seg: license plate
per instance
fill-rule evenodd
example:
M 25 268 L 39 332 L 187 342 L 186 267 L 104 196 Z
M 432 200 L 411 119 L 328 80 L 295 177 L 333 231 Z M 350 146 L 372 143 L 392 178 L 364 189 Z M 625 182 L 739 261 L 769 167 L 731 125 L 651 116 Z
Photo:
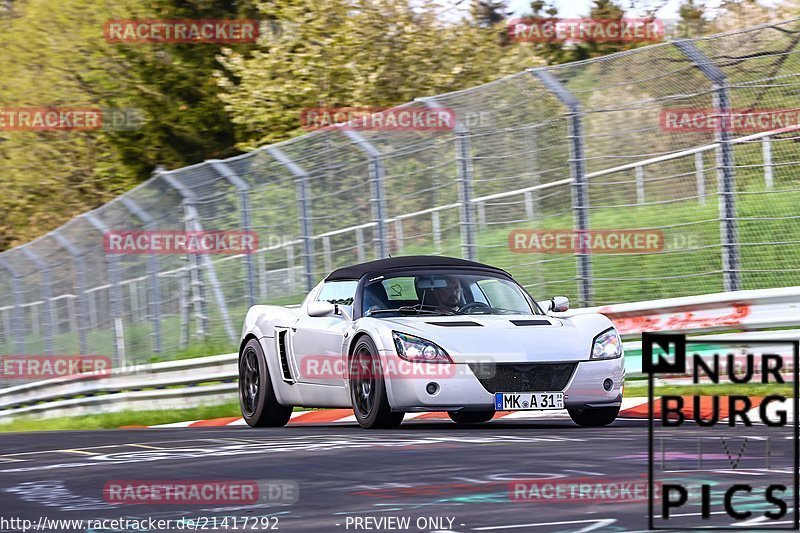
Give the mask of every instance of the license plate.
M 539 410 L 564 409 L 564 392 L 540 392 L 538 393 L 495 393 L 495 407 L 497 411 L 526 410 Z

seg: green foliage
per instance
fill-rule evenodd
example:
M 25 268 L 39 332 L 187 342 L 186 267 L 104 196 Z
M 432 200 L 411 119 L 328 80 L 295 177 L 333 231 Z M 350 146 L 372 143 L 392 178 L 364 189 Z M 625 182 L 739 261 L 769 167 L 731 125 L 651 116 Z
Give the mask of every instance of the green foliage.
M 501 36 L 505 31 L 504 25 L 482 26 L 468 20 L 446 23 L 437 17 L 436 3 L 421 3 L 412 8 L 409 3 L 387 0 L 333 0 L 322 5 L 312 0 L 257 1 L 263 18 L 274 21 L 277 29 L 259 41 L 258 49 L 249 57 L 232 50 L 225 50 L 222 61 L 232 77 L 217 74 L 224 91 L 222 97 L 238 129 L 239 147 L 247 149 L 303 133 L 299 116 L 303 109 L 325 107 L 377 107 L 392 106 L 423 96 L 466 88 L 541 63 L 532 51 L 517 45 L 503 46 Z

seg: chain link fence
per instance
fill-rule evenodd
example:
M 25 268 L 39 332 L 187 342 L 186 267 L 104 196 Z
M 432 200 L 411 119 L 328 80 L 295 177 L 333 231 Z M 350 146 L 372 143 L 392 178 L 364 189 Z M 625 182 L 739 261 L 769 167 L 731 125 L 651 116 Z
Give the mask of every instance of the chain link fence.
M 705 131 L 672 131 L 664 125 L 664 112 L 680 109 L 741 110 L 800 109 L 800 22 L 795 20 L 707 38 L 664 43 L 587 61 L 525 71 L 476 88 L 418 100 L 401 108 L 454 110 L 459 122 L 449 131 L 366 131 L 325 129 L 223 161 L 210 161 L 173 171 L 158 170 L 151 179 L 113 201 L 32 242 L 0 254 L 0 354 L 103 354 L 119 365 L 190 355 L 193 347 L 234 351 L 243 317 L 250 304 L 294 304 L 333 268 L 390 255 L 437 254 L 465 257 L 508 269 L 536 298 L 565 295 L 584 306 L 733 290 L 800 285 L 797 255 L 800 250 L 800 130 L 793 124 L 745 133 L 722 127 Z M 256 253 L 234 255 L 106 254 L 103 235 L 110 230 L 153 230 L 250 230 L 260 236 Z M 664 239 L 658 249 L 607 254 L 581 247 L 560 252 L 514 248 L 509 236 L 516 230 L 589 232 L 630 230 L 660 233 Z

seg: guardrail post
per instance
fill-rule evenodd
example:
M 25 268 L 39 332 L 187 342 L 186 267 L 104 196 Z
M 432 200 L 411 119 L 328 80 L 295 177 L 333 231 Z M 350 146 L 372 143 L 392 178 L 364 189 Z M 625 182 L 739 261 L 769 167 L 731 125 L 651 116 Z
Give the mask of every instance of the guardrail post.
M 717 162 L 718 186 L 720 197 L 721 235 L 723 254 L 722 260 L 725 291 L 740 290 L 738 235 L 735 207 L 735 185 L 734 162 L 730 125 L 731 111 L 727 77 L 718 66 L 689 40 L 674 41 L 674 45 L 712 82 L 714 109 L 723 116 L 723 128 L 716 128 L 715 135 L 719 148 L 717 152 Z
M 14 342 L 19 355 L 25 355 L 25 327 L 22 304 L 22 285 L 21 277 L 16 269 L 4 260 L 0 259 L 0 268 L 4 269 L 10 274 L 12 282 L 12 289 L 14 304 L 13 326 L 12 327 L 14 338 Z
M 67 239 L 61 235 L 55 230 L 52 234 L 53 238 L 72 256 L 75 270 L 75 284 L 76 296 L 78 300 L 78 306 L 75 321 L 79 339 L 79 349 L 81 354 L 88 354 L 88 346 L 86 330 L 86 321 L 88 313 L 86 307 L 86 294 L 85 265 L 82 252 L 72 243 Z
M 116 325 L 116 319 L 121 317 L 121 303 L 122 301 L 119 282 L 119 259 L 117 255 L 106 252 L 106 261 L 108 279 L 110 286 L 110 292 L 109 303 L 111 318 L 110 323 L 111 337 L 115 339 Z M 92 213 L 87 213 L 82 216 L 103 236 L 109 231 L 108 227 L 96 216 Z M 114 346 L 114 355 L 118 367 L 122 366 L 123 361 L 121 360 L 119 347 L 116 342 L 111 342 Z M 90 313 L 92 302 L 90 299 Z
M 242 225 L 245 232 L 251 232 L 252 226 L 251 227 L 249 192 L 250 187 L 244 180 L 233 172 L 228 165 L 221 161 L 215 160 L 207 161 L 216 172 L 233 185 L 238 191 L 240 216 Z M 255 266 L 253 260 L 253 256 L 256 250 L 251 250 L 250 253 L 245 253 L 245 259 L 247 275 L 247 293 L 249 306 L 256 305 L 255 272 Z
M 303 243 L 303 260 L 305 275 L 305 282 L 306 290 L 310 291 L 315 286 L 314 271 L 314 259 L 312 235 L 312 214 L 308 182 L 309 176 L 307 172 L 294 162 L 279 149 L 270 145 L 266 150 L 272 157 L 291 172 L 295 179 L 299 215 L 301 239 Z M 291 274 L 292 281 L 295 275 L 292 269 Z
M 151 299 L 150 304 L 152 328 L 153 349 L 154 353 L 160 353 L 162 348 L 160 301 L 161 301 L 158 276 L 159 268 L 159 262 L 157 254 L 151 253 L 147 255 L 147 272 L 150 282 Z M 142 223 L 144 229 L 149 231 L 155 229 L 155 219 L 136 202 L 123 194 L 120 199 L 124 207 Z
M 188 231 L 202 232 L 202 226 L 199 220 L 198 214 L 194 204 L 196 197 L 194 193 L 169 172 L 160 172 L 161 177 L 180 194 L 183 199 L 184 212 L 186 216 L 185 221 L 185 226 Z M 214 295 L 220 310 L 224 328 L 230 340 L 235 341 L 237 336 L 232 327 L 223 292 L 219 283 L 214 265 L 208 254 L 200 254 L 211 284 Z M 204 333 L 208 334 L 208 328 L 204 326 Z M 207 320 L 207 313 L 204 313 L 204 320 Z M 196 282 L 202 285 L 202 281 L 198 279 Z
M 56 327 L 56 319 L 52 302 L 52 292 L 50 272 L 50 266 L 46 263 L 36 254 L 25 246 L 21 248 L 23 254 L 32 262 L 34 263 L 40 275 L 40 294 L 44 304 L 44 318 L 42 326 L 44 331 L 45 343 L 45 355 L 52 355 L 54 350 L 53 345 L 54 331 Z
M 579 100 L 557 79 L 546 69 L 533 69 L 529 71 L 541 81 L 545 88 L 550 92 L 567 108 L 568 132 L 570 147 L 570 165 L 572 180 L 572 198 L 575 228 L 580 237 L 589 230 L 589 205 L 588 188 L 584 160 L 584 150 L 582 126 L 582 107 Z M 578 287 L 581 306 L 591 306 L 593 298 L 591 256 L 580 246 L 576 253 L 578 264 Z
M 472 181 L 473 173 L 470 134 L 469 129 L 463 124 L 461 120 L 457 119 L 454 128 L 456 136 L 456 156 L 460 209 L 460 219 L 462 246 L 462 253 L 467 260 L 476 260 L 476 227 L 473 214 L 473 206 L 472 202 L 473 190 Z M 421 99 L 423 103 L 431 109 L 441 109 L 445 106 L 434 100 Z M 485 214 L 483 205 L 479 204 L 477 208 L 481 227 L 485 227 Z M 440 243 L 435 245 L 437 252 L 440 247 Z
M 351 130 L 344 130 L 345 135 L 349 138 L 363 151 L 369 156 L 369 167 L 372 209 L 372 217 L 377 229 L 375 239 L 376 243 L 377 257 L 382 258 L 388 257 L 388 246 L 386 222 L 386 204 L 383 181 L 385 172 L 380 151 L 358 132 Z

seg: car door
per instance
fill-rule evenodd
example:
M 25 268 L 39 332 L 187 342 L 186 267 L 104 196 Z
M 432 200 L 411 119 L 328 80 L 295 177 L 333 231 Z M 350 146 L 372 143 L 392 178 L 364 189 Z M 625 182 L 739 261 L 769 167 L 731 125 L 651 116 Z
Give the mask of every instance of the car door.
M 343 333 L 349 324 L 342 314 L 320 317 L 310 317 L 304 311 L 291 328 L 290 335 L 293 353 L 297 366 L 299 382 L 329 385 L 344 386 L 343 382 L 346 360 L 342 355 Z M 357 281 L 331 281 L 323 284 L 316 297 L 315 301 L 326 301 L 343 306 L 352 306 L 357 284 Z

